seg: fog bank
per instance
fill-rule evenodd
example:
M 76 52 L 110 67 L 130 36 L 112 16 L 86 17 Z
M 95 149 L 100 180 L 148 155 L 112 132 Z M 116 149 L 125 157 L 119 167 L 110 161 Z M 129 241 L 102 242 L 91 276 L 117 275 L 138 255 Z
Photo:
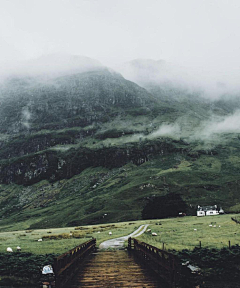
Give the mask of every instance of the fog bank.
M 218 70 L 214 71 L 207 68 L 207 66 L 200 70 L 197 69 L 197 68 L 182 66 L 162 60 L 142 59 L 136 59 L 132 61 L 124 63 L 115 67 L 125 78 L 138 84 L 146 88 L 152 87 L 154 85 L 164 88 L 167 87 L 177 89 L 182 89 L 187 91 L 190 93 L 200 93 L 203 97 L 214 100 L 221 98 L 224 95 L 240 95 L 240 83 L 238 79 L 240 79 L 240 68 L 237 72 L 233 69 L 230 74 L 223 70 Z

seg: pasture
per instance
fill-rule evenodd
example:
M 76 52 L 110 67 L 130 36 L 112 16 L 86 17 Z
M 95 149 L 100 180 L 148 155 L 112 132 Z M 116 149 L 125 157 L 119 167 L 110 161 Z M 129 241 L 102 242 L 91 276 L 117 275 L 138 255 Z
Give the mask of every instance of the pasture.
M 11 247 L 13 251 L 17 251 L 16 247 L 20 246 L 22 252 L 29 252 L 35 254 L 49 254 L 47 253 L 61 254 L 71 249 L 92 238 L 97 238 L 97 245 L 98 245 L 105 240 L 122 236 L 129 234 L 138 228 L 144 221 L 138 221 L 134 222 L 127 222 L 97 225 L 74 227 L 58 228 L 44 229 L 28 230 L 5 232 L 0 233 L 0 253 L 6 252 L 7 247 Z M 108 234 L 112 231 L 112 235 Z M 42 239 L 42 242 L 37 240 Z
M 139 237 L 139 240 L 160 248 L 162 248 L 164 242 L 164 248 L 168 250 L 174 249 L 179 251 L 185 249 L 193 250 L 196 247 L 200 247 L 200 240 L 202 248 L 214 248 L 219 249 L 228 247 L 230 240 L 230 245 L 240 245 L 240 225 L 231 220 L 231 217 L 235 217 L 236 215 L 225 214 L 227 215 L 208 216 L 202 217 L 192 216 L 179 218 L 163 219 L 155 221 L 151 221 L 151 225 L 148 227 L 152 230 Z M 152 233 L 156 233 L 158 236 L 152 236 Z
M 229 243 L 232 245 L 240 244 L 240 225 L 230 219 L 237 215 L 227 214 L 225 215 L 200 217 L 192 216 L 174 218 L 150 220 L 115 223 L 97 225 L 73 227 L 44 229 L 28 230 L 5 232 L 0 233 L 0 253 L 6 252 L 6 248 L 11 247 L 15 252 L 17 246 L 21 246 L 22 252 L 29 252 L 35 254 L 47 254 L 52 253 L 57 254 L 61 254 L 86 241 L 93 237 L 97 239 L 97 245 L 106 240 L 123 236 L 128 235 L 134 231 L 142 224 L 149 224 L 150 231 L 137 238 L 142 241 L 162 249 L 164 242 L 164 248 L 172 250 L 194 249 L 194 247 L 199 247 L 200 241 L 203 248 L 215 248 L 219 249 L 224 247 L 228 247 Z M 152 236 L 152 233 L 156 233 L 158 236 Z M 108 235 L 111 230 L 112 235 Z M 37 241 L 42 238 L 41 242 Z

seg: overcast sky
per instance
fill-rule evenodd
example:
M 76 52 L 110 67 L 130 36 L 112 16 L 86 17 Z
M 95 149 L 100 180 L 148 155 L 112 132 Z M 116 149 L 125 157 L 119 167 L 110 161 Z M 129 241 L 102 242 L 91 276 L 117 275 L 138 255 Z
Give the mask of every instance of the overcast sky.
M 240 0 L 234 0 L 0 0 L 0 62 L 39 57 L 44 54 L 60 52 L 86 56 L 100 60 L 102 63 L 110 66 L 122 62 L 138 58 L 161 59 L 208 73 L 227 75 L 231 74 L 232 81 L 238 81 L 240 73 Z

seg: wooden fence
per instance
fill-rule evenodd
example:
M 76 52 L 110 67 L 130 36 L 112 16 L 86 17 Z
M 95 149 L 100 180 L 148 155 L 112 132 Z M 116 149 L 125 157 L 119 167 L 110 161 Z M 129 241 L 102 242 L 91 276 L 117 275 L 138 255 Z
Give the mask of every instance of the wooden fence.
M 187 267 L 182 265 L 179 260 L 175 255 L 164 250 L 159 249 L 146 243 L 137 240 L 129 237 L 128 242 L 128 249 L 134 252 L 134 254 L 140 258 L 141 262 L 146 265 L 146 264 L 160 276 L 160 278 L 164 280 L 166 284 L 166 288 L 185 287 L 195 287 L 196 278 Z M 186 278 L 187 280 L 188 283 L 186 283 Z
M 71 279 L 79 268 L 81 267 L 81 263 L 84 258 L 88 255 L 92 253 L 96 248 L 96 239 L 92 239 L 72 249 L 56 258 L 54 262 L 53 268 L 55 276 L 55 284 L 56 288 L 66 287 L 65 286 Z

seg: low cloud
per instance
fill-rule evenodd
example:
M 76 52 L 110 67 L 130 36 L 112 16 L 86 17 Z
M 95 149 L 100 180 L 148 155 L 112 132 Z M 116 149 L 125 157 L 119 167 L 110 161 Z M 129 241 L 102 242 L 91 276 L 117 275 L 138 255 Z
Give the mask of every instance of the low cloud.
M 24 107 L 22 110 L 22 124 L 25 128 L 29 129 L 30 128 L 30 124 L 29 121 L 31 118 L 31 114 L 28 107 Z
M 181 130 L 179 125 L 176 123 L 172 124 L 162 124 L 157 130 L 152 133 L 148 135 L 148 138 L 152 139 L 153 138 L 162 137 L 166 136 L 164 137 L 180 138 L 181 134 Z
M 175 139 L 185 139 L 188 143 L 200 142 L 208 144 L 216 145 L 231 140 L 231 137 L 223 137 L 229 134 L 236 134 L 240 133 L 240 110 L 236 110 L 233 114 L 222 117 L 216 116 L 204 121 L 202 121 L 197 125 L 190 127 L 186 127 L 186 118 L 184 122 L 180 118 L 175 121 L 177 122 L 170 124 L 163 124 L 155 131 L 147 136 L 146 138 L 151 139 L 162 137 L 167 137 Z M 191 123 L 190 118 L 188 123 Z
M 227 95 L 235 95 L 240 93 L 240 85 L 238 79 L 240 74 L 234 70 L 229 73 L 220 69 L 219 71 L 212 71 L 205 66 L 201 69 L 190 67 L 186 67 L 164 61 L 165 60 L 139 59 L 134 60 L 115 67 L 125 78 L 138 84 L 148 89 L 151 85 L 156 85 L 162 88 L 166 87 L 170 87 L 187 91 L 191 93 L 199 92 L 203 97 L 210 99 L 215 100 Z
M 230 115 L 223 117 L 219 117 L 215 119 L 212 119 L 202 124 L 203 125 L 199 130 L 199 137 L 200 137 L 205 140 L 210 139 L 216 136 L 221 136 L 222 134 L 235 133 L 240 133 L 240 110 L 236 110 L 232 115 Z M 194 136 L 197 137 L 197 135 Z
M 56 53 L 52 54 L 44 55 L 38 58 L 24 61 L 16 61 L 12 63 L 7 63 L 3 64 L 0 68 L 0 81 L 3 81 L 7 78 L 12 76 L 17 77 L 25 76 L 29 77 L 54 78 L 60 76 L 91 71 L 94 71 L 105 67 L 97 60 L 82 56 L 63 54 L 65 53 Z

